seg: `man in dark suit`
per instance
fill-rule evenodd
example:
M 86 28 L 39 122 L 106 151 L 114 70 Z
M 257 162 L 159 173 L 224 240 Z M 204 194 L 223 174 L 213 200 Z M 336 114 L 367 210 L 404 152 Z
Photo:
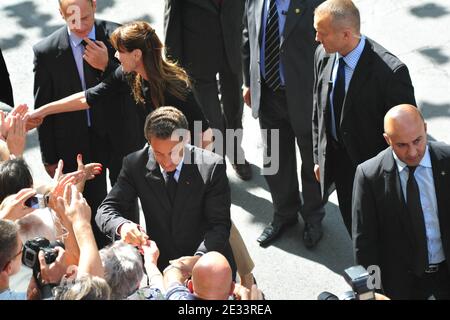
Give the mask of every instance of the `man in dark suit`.
M 140 200 L 149 237 L 156 242 L 160 250 L 158 265 L 161 271 L 168 265 L 169 261 L 184 256 L 200 255 L 209 251 L 219 251 L 227 257 L 231 265 L 235 265 L 228 240 L 231 226 L 230 211 L 231 202 L 230 190 L 222 157 L 209 151 L 188 145 L 186 141 L 189 135 L 187 121 L 184 115 L 174 107 L 160 107 L 147 117 L 145 128 L 146 137 L 150 145 L 124 158 L 122 169 L 117 182 L 99 208 L 96 218 L 97 223 L 101 230 L 113 240 L 120 238 L 133 245 L 144 245 L 148 237 L 141 227 L 137 225 L 140 216 L 128 210 L 138 196 Z
M 0 50 L 0 89 L 1 87 L 0 94 L 0 102 L 6 103 L 8 105 L 14 108 L 13 93 L 12 88 L 8 71 L 1 49 Z
M 390 108 L 398 104 L 407 103 L 415 105 L 414 91 L 407 67 L 400 60 L 378 44 L 360 33 L 360 18 L 359 11 L 351 0 L 327 0 L 315 10 L 314 26 L 316 30 L 316 40 L 322 43 L 316 50 L 315 61 L 314 104 L 313 115 L 313 135 L 314 157 L 316 178 L 320 181 L 323 199 L 327 199 L 334 185 L 337 192 L 340 210 L 347 230 L 351 235 L 351 198 L 354 175 L 357 165 L 379 153 L 387 146 L 382 136 L 383 130 L 383 117 Z
M 299 209 L 305 222 L 304 241 L 308 248 L 314 247 L 322 236 L 321 222 L 325 213 L 320 193 L 320 187 L 314 176 L 314 167 L 312 151 L 311 123 L 312 111 L 313 65 L 314 51 L 317 45 L 314 40 L 313 19 L 313 10 L 322 0 L 292 0 L 288 1 L 274 0 L 247 1 L 244 19 L 243 48 L 244 100 L 252 109 L 253 116 L 259 119 L 265 144 L 265 155 L 272 158 L 280 156 L 277 160 L 264 159 L 265 177 L 271 192 L 274 208 L 274 217 L 272 223 L 265 228 L 258 240 L 261 246 L 266 246 L 282 233 L 284 228 L 297 222 Z M 302 162 L 301 173 L 303 205 L 300 198 L 296 159 L 295 142 L 299 146 Z M 278 129 L 279 135 L 278 140 L 272 142 L 272 136 Z
M 449 272 L 450 258 L 450 201 L 448 196 L 450 189 L 450 146 L 443 143 L 433 142 L 427 143 L 426 124 L 418 109 L 410 105 L 400 105 L 391 109 L 386 115 L 384 123 L 384 137 L 390 146 L 375 157 L 358 166 L 355 178 L 353 194 L 353 236 L 356 259 L 357 263 L 367 267 L 371 265 L 379 266 L 382 286 L 386 295 L 393 299 L 426 299 L 432 296 L 437 299 L 450 299 L 450 277 Z
M 34 87 L 35 101 L 35 108 L 84 90 L 97 84 L 120 64 L 114 57 L 115 51 L 109 42 L 109 36 L 120 25 L 107 21 L 95 20 L 96 0 L 59 0 L 60 11 L 67 24 L 34 46 L 35 59 L 34 63 L 35 81 Z M 77 155 L 82 153 L 85 163 L 98 162 L 104 164 L 105 168 L 109 166 L 109 144 L 106 134 L 105 117 L 101 112 L 99 107 L 93 112 L 82 111 L 51 116 L 45 119 L 42 125 L 38 129 L 43 163 L 49 175 L 53 177 L 59 159 L 64 160 L 64 172 L 71 172 L 77 169 Z M 106 169 L 104 172 L 93 180 L 87 182 L 84 194 L 94 212 L 106 195 Z M 94 231 L 99 247 L 103 246 L 105 240 L 99 230 L 94 227 Z
M 193 81 L 193 87 L 195 95 L 211 127 L 220 131 L 223 138 L 223 150 L 215 148 L 216 152 L 222 155 L 228 155 L 233 168 L 241 179 L 248 180 L 252 177 L 251 167 L 245 159 L 244 151 L 241 146 L 242 136 L 242 116 L 243 112 L 242 89 L 241 43 L 242 37 L 242 20 L 244 5 L 244 0 L 166 0 L 165 13 L 165 43 L 169 57 L 181 64 L 187 70 Z M 226 140 L 225 129 L 235 130 L 236 138 Z M 219 99 L 219 91 L 216 77 L 219 73 L 220 93 L 221 99 Z

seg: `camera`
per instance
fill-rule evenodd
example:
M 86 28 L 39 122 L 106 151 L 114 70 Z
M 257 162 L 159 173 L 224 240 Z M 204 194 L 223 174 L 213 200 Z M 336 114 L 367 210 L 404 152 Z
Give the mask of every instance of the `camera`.
M 357 265 L 349 268 L 345 270 L 344 277 L 345 281 L 352 287 L 352 291 L 345 292 L 341 299 L 340 299 L 335 295 L 331 293 L 327 292 L 323 292 L 318 296 L 318 300 L 370 300 L 375 300 L 375 292 L 374 288 L 369 288 L 370 276 L 367 270 L 363 266 Z
M 30 208 L 39 209 L 46 208 L 48 202 L 45 196 L 40 194 L 36 194 L 36 195 L 30 198 L 25 201 L 25 205 Z
M 50 242 L 47 238 L 38 237 L 33 239 L 32 239 L 25 242 L 22 255 L 22 263 L 29 268 L 33 269 L 33 273 L 37 275 L 40 271 L 40 265 L 38 257 L 39 252 L 42 250 L 44 253 L 45 260 L 47 264 L 53 263 L 56 259 L 58 255 L 58 252 L 55 248 L 56 246 L 64 248 L 64 244 L 60 241 Z

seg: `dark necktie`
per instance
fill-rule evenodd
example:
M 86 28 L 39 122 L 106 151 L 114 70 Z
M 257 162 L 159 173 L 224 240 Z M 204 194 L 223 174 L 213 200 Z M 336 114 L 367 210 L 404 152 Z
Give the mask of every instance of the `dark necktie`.
M 171 172 L 166 172 L 167 176 L 166 187 L 169 198 L 170 201 L 173 206 L 177 189 L 177 182 L 174 177 L 176 170 L 175 170 Z
M 336 133 L 338 140 L 340 140 L 340 124 L 341 116 L 345 95 L 345 62 L 342 56 L 339 60 L 337 75 L 335 83 L 333 98 L 333 106 L 335 119 Z
M 281 80 L 279 72 L 280 70 L 280 39 L 279 24 L 278 13 L 277 9 L 276 0 L 270 0 L 270 3 L 265 32 L 265 46 L 264 50 L 265 56 L 265 81 L 268 87 L 275 91 L 279 88 L 281 84 Z
M 100 81 L 100 70 L 98 70 L 94 68 L 87 63 L 85 59 L 83 59 L 84 80 L 85 80 L 86 89 L 96 86 Z M 83 39 L 81 43 L 82 44 L 85 49 L 87 45 L 87 44 Z M 96 40 L 91 40 L 94 41 Z
M 416 241 L 416 248 L 413 250 L 415 254 L 414 267 L 414 273 L 419 276 L 421 276 L 428 265 L 428 251 L 426 235 L 426 231 L 422 207 L 420 199 L 419 187 L 415 178 L 414 173 L 417 167 L 412 167 L 408 166 L 409 171 L 409 175 L 407 183 L 407 205 L 411 220 Z
M 89 65 L 85 59 L 83 59 L 83 68 L 84 76 L 85 88 L 87 89 L 96 86 L 100 81 L 100 70 L 98 70 Z M 91 127 L 93 124 L 93 114 L 91 110 L 87 109 L 88 126 Z M 81 44 L 83 45 L 85 51 L 87 45 L 86 41 L 82 40 Z M 96 41 L 92 39 L 91 39 L 91 41 Z

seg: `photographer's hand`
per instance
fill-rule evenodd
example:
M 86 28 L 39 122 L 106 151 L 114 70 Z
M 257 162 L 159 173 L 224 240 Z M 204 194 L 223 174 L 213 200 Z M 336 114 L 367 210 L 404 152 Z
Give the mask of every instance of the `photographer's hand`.
M 30 188 L 25 188 L 27 189 L 23 189 L 16 194 L 8 197 L 4 199 L 0 206 L 1 206 L 0 215 L 0 219 L 12 220 L 13 221 L 17 220 L 25 216 L 35 210 L 26 206 L 25 203 L 28 199 L 36 195 L 36 191 Z
M 67 269 L 67 265 L 65 259 L 65 249 L 59 247 L 54 248 L 58 251 L 58 255 L 55 261 L 49 265 L 45 261 L 44 253 L 41 249 L 38 256 L 40 265 L 41 281 L 45 284 L 59 284 L 62 278 L 66 273 Z
M 30 279 L 30 281 L 27 290 L 27 300 L 41 300 L 41 297 L 39 289 L 34 276 L 33 275 Z

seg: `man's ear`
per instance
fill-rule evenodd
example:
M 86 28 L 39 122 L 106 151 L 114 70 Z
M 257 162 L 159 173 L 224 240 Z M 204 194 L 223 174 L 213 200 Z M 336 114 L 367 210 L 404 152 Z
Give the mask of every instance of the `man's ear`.
M 389 136 L 385 133 L 383 133 L 383 136 L 386 142 L 390 147 L 391 145 L 391 144 Z
M 188 288 L 191 293 L 194 293 L 193 284 L 192 280 L 190 279 L 189 278 L 187 285 Z
M 97 2 L 96 0 L 92 0 L 92 3 L 93 11 L 96 12 Z
M 61 16 L 61 18 L 65 21 L 66 20 L 62 10 L 61 5 L 59 8 L 59 12 Z
M 346 29 L 342 32 L 344 33 L 344 37 L 346 40 L 352 37 L 352 33 L 353 34 L 350 29 Z
M 11 261 L 10 261 L 8 262 L 7 262 L 3 269 L 0 273 L 7 272 L 5 273 L 9 276 L 11 272 L 12 268 L 11 265 Z

